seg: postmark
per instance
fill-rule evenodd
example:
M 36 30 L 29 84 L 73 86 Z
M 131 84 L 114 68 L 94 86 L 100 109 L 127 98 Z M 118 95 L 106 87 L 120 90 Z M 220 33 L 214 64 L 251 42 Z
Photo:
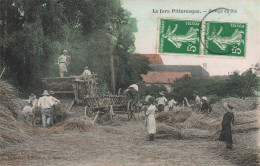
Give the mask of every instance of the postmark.
M 199 55 L 200 53 L 200 48 L 199 29 L 200 21 L 188 20 L 163 19 L 160 19 L 159 32 L 159 47 L 158 52 L 161 53 L 167 53 L 190 54 L 194 54 Z
M 204 50 L 204 54 L 207 55 L 221 55 L 230 56 L 245 57 L 246 36 L 246 32 L 247 24 L 245 23 L 223 22 L 222 22 L 205 21 L 205 28 L 204 43 L 205 45 Z

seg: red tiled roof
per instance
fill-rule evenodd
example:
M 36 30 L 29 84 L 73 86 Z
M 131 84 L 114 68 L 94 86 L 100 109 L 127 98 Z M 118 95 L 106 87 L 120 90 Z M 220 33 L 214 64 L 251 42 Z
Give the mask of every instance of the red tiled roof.
M 151 64 L 163 64 L 162 60 L 159 54 L 140 54 L 140 56 L 143 56 L 148 58 Z
M 147 83 L 165 83 L 165 84 L 174 82 L 177 78 L 180 78 L 184 76 L 184 75 L 188 75 L 191 76 L 191 72 L 161 72 L 151 71 L 146 74 L 148 75 L 141 74 L 141 76 L 144 82 Z

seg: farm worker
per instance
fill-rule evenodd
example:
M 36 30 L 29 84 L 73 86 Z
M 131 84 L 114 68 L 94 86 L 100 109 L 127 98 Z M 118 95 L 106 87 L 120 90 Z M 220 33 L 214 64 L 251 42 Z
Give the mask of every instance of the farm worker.
M 145 98 L 145 102 L 149 103 L 147 102 L 149 102 L 149 98 L 153 96 L 150 95 L 147 95 Z
M 32 93 L 31 93 L 28 100 L 23 100 L 25 101 L 29 104 L 25 106 L 22 111 L 24 113 L 31 112 L 32 113 L 35 108 L 37 103 L 37 99 L 35 95 Z
M 53 100 L 49 97 L 50 95 L 47 90 L 44 90 L 43 95 L 42 93 L 42 97 L 39 98 L 38 105 L 41 109 L 42 119 L 42 123 L 43 127 L 49 126 L 51 122 L 52 117 L 50 116 L 52 116 L 52 112 Z
M 230 150 L 232 149 L 232 145 L 233 141 L 232 142 L 232 137 L 231 122 L 234 126 L 234 116 L 233 109 L 234 111 L 234 106 L 227 102 L 224 102 L 223 104 L 224 108 L 226 111 L 226 112 L 223 117 L 222 123 L 221 124 L 222 128 L 219 139 L 221 141 L 225 141 L 226 143 L 226 148 L 230 149 Z
M 84 70 L 81 76 L 85 77 L 90 78 L 91 74 L 91 72 L 88 68 L 87 65 L 84 69 Z
M 31 93 L 29 97 L 29 103 L 33 105 L 34 105 L 35 99 L 36 101 L 36 95 L 35 97 L 34 93 Z
M 201 99 L 202 103 L 201 110 L 202 113 L 206 113 L 207 114 L 211 112 L 212 110 L 212 108 L 209 103 L 207 97 L 203 96 Z
M 199 94 L 196 90 L 195 92 L 194 90 L 193 95 L 195 99 L 195 105 L 194 103 L 195 111 L 199 112 L 198 111 L 200 110 L 201 106 L 201 100 L 199 96 Z
M 173 99 L 169 100 L 168 103 L 169 111 L 173 111 L 173 107 L 178 103 Z
M 158 106 L 158 111 L 160 112 L 164 111 L 164 108 L 168 100 L 166 98 L 164 92 L 159 92 L 160 95 L 161 96 L 156 99 Z
M 154 140 L 154 135 L 156 132 L 156 126 L 155 115 L 156 107 L 154 101 L 155 103 L 155 99 L 152 97 L 150 97 L 149 100 L 149 107 L 148 107 L 146 112 L 145 113 L 145 126 L 146 130 L 148 133 L 148 141 L 150 141 Z
M 139 89 L 137 84 L 133 84 L 131 85 L 127 88 L 125 92 L 127 93 L 134 102 L 136 104 L 138 101 L 138 93 Z
M 138 92 L 139 90 L 139 89 L 137 84 L 133 84 L 128 87 L 131 88 Z
M 64 76 L 68 71 L 68 67 L 70 56 L 69 58 L 68 51 L 66 50 L 64 50 L 62 55 L 59 57 L 58 62 L 59 67 L 60 71 L 60 77 L 64 77 Z

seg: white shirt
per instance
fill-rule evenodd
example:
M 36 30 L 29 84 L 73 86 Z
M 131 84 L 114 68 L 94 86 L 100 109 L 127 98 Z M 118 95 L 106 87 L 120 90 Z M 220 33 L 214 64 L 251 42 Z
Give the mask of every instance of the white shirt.
M 53 96 L 49 96 L 50 100 L 51 100 L 51 104 L 52 106 L 58 104 L 56 103 L 60 103 L 60 101 L 54 97 Z
M 197 97 L 196 95 L 195 102 L 197 105 L 201 105 L 201 100 L 198 95 Z
M 62 63 L 67 63 L 67 56 L 66 55 L 62 55 L 59 57 L 59 61 L 57 62 Z
M 139 91 L 138 85 L 137 84 L 133 84 L 128 87 L 130 88 L 134 88 L 136 90 L 134 91 Z
M 145 97 L 145 101 L 148 102 L 149 102 L 149 98 L 153 96 L 149 95 L 148 95 Z
M 152 104 L 148 107 L 148 108 L 145 114 L 145 115 L 149 116 L 150 115 L 154 115 L 156 110 L 156 106 Z
M 48 96 L 42 96 L 44 97 L 40 97 L 38 102 L 38 106 L 42 108 L 43 109 L 48 109 L 52 107 L 53 106 L 53 102 L 52 98 L 51 98 Z
M 168 104 L 169 107 L 173 107 L 176 103 L 177 102 L 173 99 L 171 99 L 168 103 Z
M 159 106 L 161 103 L 162 105 L 166 105 L 166 103 L 168 100 L 163 96 L 164 97 L 160 97 L 156 99 L 156 100 Z
M 83 77 L 87 77 L 91 75 L 91 74 L 90 70 L 87 69 L 85 70 L 84 71 L 82 74 Z

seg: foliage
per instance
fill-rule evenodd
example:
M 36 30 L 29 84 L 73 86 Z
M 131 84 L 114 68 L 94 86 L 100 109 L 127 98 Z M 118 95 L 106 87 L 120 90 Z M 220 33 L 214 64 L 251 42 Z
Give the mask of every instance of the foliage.
M 144 101 L 145 96 L 150 95 L 156 98 L 160 96 L 159 93 L 160 92 L 166 92 L 166 88 L 162 85 L 152 85 L 148 86 L 144 84 L 141 83 L 137 86 L 139 86 L 141 99 L 143 99 Z
M 259 90 L 259 79 L 258 79 L 256 74 L 254 73 L 253 73 L 252 69 L 250 69 L 240 74 L 237 72 L 235 72 L 231 75 L 230 76 L 228 82 L 229 88 L 231 92 L 230 93 L 234 94 L 241 98 L 244 98 L 248 96 L 253 96 L 255 93 L 255 91 Z
M 58 69 L 57 60 L 64 49 L 68 49 L 73 61 L 69 67 L 69 75 L 78 75 L 82 73 L 84 66 L 88 66 L 93 72 L 98 74 L 99 84 L 104 91 L 109 90 L 111 80 L 110 75 L 110 56 L 113 55 L 115 63 L 116 83 L 117 88 L 121 87 L 125 88 L 131 83 L 139 81 L 141 73 L 146 73 L 148 68 L 148 61 L 137 56 L 132 56 L 135 49 L 134 45 L 135 39 L 134 34 L 137 30 L 136 22 L 135 18 L 131 17 L 131 13 L 123 9 L 119 0 L 64 0 L 60 1 L 48 0 L 28 0 L 24 1 L 18 0 L 0 0 L 0 56 L 0 69 L 7 67 L 5 78 L 11 79 L 18 88 L 22 88 L 28 93 L 37 90 L 41 91 L 41 83 L 40 78 L 58 76 Z
M 177 80 L 172 84 L 173 91 L 168 94 L 168 98 L 173 98 L 178 101 L 182 101 L 183 97 L 187 97 L 189 100 L 193 100 L 193 96 L 192 92 L 194 91 L 198 91 L 200 96 L 206 96 L 209 98 L 210 102 L 215 102 L 219 100 L 224 97 L 229 97 L 231 96 L 243 98 L 249 96 L 253 96 L 255 92 L 259 89 L 259 79 L 257 78 L 255 73 L 253 73 L 251 69 L 248 70 L 241 74 L 237 73 L 239 72 L 234 72 L 233 74 L 228 77 L 224 79 L 220 79 L 212 77 L 213 78 L 196 78 L 184 77 Z

